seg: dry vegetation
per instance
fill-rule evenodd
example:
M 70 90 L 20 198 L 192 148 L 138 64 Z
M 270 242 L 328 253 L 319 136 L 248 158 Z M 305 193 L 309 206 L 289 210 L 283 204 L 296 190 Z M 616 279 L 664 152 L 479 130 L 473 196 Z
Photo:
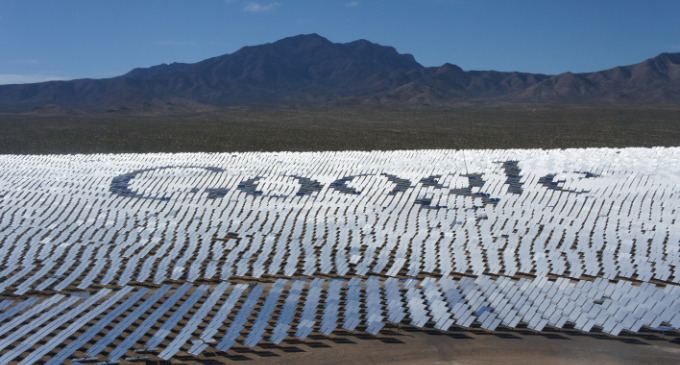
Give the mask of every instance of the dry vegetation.
M 325 109 L 237 108 L 195 112 L 96 113 L 40 112 L 0 115 L 0 153 L 7 154 L 156 152 L 279 151 L 433 149 L 614 147 L 639 146 L 680 146 L 680 105 L 642 106 L 607 106 L 495 105 L 486 107 L 465 107 L 453 110 L 427 110 Z
M 280 151 L 432 149 L 473 149 L 668 146 L 680 146 L 680 105 L 648 106 L 605 106 L 495 105 L 487 107 L 466 107 L 453 110 L 423 110 L 235 108 L 194 112 L 78 113 L 61 110 L 43 110 L 20 114 L 0 114 L 0 154 L 238 151 Z M 615 337 L 566 329 L 536 333 L 528 330 L 485 331 L 477 328 L 445 332 L 390 325 L 378 336 L 339 330 L 331 336 L 312 335 L 307 341 L 288 339 L 280 346 L 251 348 L 239 346 L 229 353 L 207 351 L 199 357 L 179 356 L 172 361 L 207 364 L 246 360 L 254 364 L 296 363 L 305 364 L 328 363 L 343 364 L 358 360 L 368 364 L 397 363 L 510 363 L 527 364 L 550 363 L 677 363 L 680 339 L 674 331 L 669 334 L 649 331 Z

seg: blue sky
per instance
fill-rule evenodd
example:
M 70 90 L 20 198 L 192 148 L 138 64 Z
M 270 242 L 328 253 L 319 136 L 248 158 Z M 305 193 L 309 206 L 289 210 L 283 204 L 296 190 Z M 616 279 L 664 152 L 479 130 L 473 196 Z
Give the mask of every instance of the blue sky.
M 537 72 L 551 74 L 593 71 L 640 62 L 663 52 L 680 52 L 680 1 L 578 0 L 395 0 L 388 1 L 350 0 L 329 1 L 275 0 L 136 0 L 58 0 L 0 0 L 0 84 L 62 79 L 111 77 L 123 74 L 134 68 L 174 62 L 195 62 L 211 57 L 234 52 L 243 46 L 267 43 L 298 34 L 317 33 L 334 42 L 346 42 L 361 39 L 395 47 L 400 53 L 411 53 L 423 66 L 439 66 L 447 62 L 455 64 L 466 70 L 488 70 Z

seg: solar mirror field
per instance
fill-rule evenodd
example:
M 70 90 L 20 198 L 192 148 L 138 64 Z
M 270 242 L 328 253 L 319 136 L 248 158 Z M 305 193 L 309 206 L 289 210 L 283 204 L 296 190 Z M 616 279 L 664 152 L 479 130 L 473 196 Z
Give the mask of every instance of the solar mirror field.
M 612 337 L 652 334 L 678 336 L 680 309 L 680 148 L 650 148 L 534 150 L 423 150 L 356 152 L 317 152 L 42 155 L 1 155 L 0 165 L 0 363 L 103 363 L 206 359 L 216 355 L 237 360 L 250 353 L 286 357 L 291 344 L 312 343 L 344 333 L 380 338 L 385 333 L 432 331 L 448 334 L 464 331 L 557 333 L 561 330 Z

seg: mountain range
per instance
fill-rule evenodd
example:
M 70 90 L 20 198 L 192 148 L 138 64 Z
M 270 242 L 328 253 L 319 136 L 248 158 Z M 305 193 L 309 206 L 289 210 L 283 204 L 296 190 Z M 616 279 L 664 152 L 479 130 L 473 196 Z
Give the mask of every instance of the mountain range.
M 401 108 L 438 108 L 474 103 L 604 103 L 623 104 L 680 103 L 680 53 L 664 53 L 637 64 L 588 73 L 565 73 L 557 75 L 490 71 L 465 71 L 455 65 L 447 63 L 439 67 L 425 67 L 419 64 L 412 55 L 399 53 L 393 48 L 362 40 L 341 44 L 332 42 L 316 34 L 289 37 L 269 44 L 244 47 L 238 51 L 191 64 L 175 63 L 135 69 L 121 76 L 105 79 L 84 79 L 15 85 L 0 85 L 0 111 L 19 111 L 48 106 L 52 107 L 87 110 L 128 110 L 146 106 L 173 105 L 188 109 L 203 106 L 278 105 L 359 106 Z

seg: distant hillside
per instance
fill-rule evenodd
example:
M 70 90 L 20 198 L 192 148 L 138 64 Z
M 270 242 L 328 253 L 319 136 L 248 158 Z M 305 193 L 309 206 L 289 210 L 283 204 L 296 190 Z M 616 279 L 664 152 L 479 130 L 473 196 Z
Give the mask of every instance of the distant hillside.
M 334 43 L 316 34 L 285 38 L 274 43 L 242 48 L 234 53 L 211 58 L 194 64 L 175 63 L 136 69 L 122 76 L 106 79 L 86 79 L 0 86 L 0 111 L 17 111 L 52 105 L 63 108 L 89 110 L 124 110 L 173 106 L 183 110 L 205 106 L 260 105 L 314 105 L 425 108 L 454 106 L 466 103 L 493 102 L 610 103 L 680 103 L 680 53 L 664 54 L 637 64 L 592 73 L 549 75 L 512 72 L 482 71 L 467 71 L 448 63 L 440 67 L 424 67 L 416 62 L 412 55 L 399 53 L 393 48 L 361 40 L 343 44 Z

